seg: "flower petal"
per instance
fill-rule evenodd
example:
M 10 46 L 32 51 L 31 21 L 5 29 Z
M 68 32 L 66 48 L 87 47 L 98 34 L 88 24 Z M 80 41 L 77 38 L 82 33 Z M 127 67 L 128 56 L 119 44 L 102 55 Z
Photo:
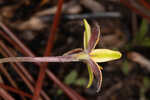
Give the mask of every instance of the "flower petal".
M 92 32 L 88 45 L 88 52 L 92 52 L 90 51 L 95 48 L 95 47 L 99 41 L 100 33 L 100 28 L 98 24 L 97 23 L 93 24 L 96 25 L 92 28 Z
M 63 54 L 63 56 L 70 55 L 82 52 L 84 50 L 81 48 L 76 48 L 78 49 L 74 49 L 67 52 Z
M 98 62 L 105 62 L 115 60 L 121 58 L 122 55 L 121 54 L 119 51 L 115 51 L 107 49 L 95 49 L 91 51 L 90 56 L 93 61 Z
M 94 76 L 93 77 L 93 72 L 89 64 L 87 64 L 89 75 L 89 81 L 87 87 L 88 88 L 92 85 Z
M 87 50 L 89 41 L 91 36 L 91 30 L 90 26 L 86 20 L 86 19 L 83 20 L 85 28 L 84 35 L 84 50 Z
M 94 74 L 98 81 L 97 88 L 97 92 L 99 92 L 101 88 L 102 80 L 102 73 L 100 69 L 100 66 L 91 59 L 90 60 L 89 58 L 88 63 L 90 66 Z

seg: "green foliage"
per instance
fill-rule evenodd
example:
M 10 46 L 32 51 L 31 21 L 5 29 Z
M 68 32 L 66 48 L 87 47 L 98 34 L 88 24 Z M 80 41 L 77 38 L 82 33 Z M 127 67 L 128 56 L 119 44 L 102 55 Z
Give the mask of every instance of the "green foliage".
M 150 87 L 150 83 L 149 85 L 150 81 L 150 78 L 148 77 L 144 77 L 143 81 L 143 85 L 140 89 L 140 100 L 147 100 L 146 95 L 145 97 L 145 93 Z
M 129 71 L 129 65 L 127 60 L 126 59 L 123 63 L 123 65 L 122 70 L 125 75 L 128 75 Z
M 147 20 L 145 19 L 143 19 L 138 33 L 137 34 L 134 40 L 135 45 L 141 46 L 150 47 L 150 38 L 146 36 L 148 32 L 149 24 Z
M 143 19 L 138 33 L 136 37 L 136 40 L 139 42 L 141 42 L 144 38 L 148 30 L 148 21 L 145 19 Z
M 57 90 L 57 95 L 60 95 L 64 92 L 60 89 Z
M 65 77 L 64 82 L 65 83 L 69 85 L 72 85 L 70 84 L 75 85 L 82 86 L 86 84 L 87 80 L 84 78 L 78 78 L 78 74 L 76 70 L 74 70 L 71 72 Z
M 143 82 L 144 88 L 147 88 L 145 89 L 150 88 L 150 78 L 148 77 L 144 77 Z
M 140 44 L 145 47 L 150 47 L 150 38 L 149 37 L 145 37 L 141 43 Z
M 77 71 L 74 70 L 68 74 L 65 78 L 64 82 L 67 84 L 69 84 L 69 85 L 74 83 L 76 80 L 78 75 Z
M 84 78 L 80 78 L 76 80 L 75 84 L 79 86 L 85 86 L 87 82 L 88 81 Z
M 72 71 L 65 77 L 64 82 L 65 84 L 70 85 L 83 86 L 85 86 L 87 82 L 87 79 L 80 77 L 82 78 L 78 78 L 78 72 L 75 70 Z M 58 89 L 57 94 L 58 95 L 60 95 L 64 92 L 62 90 Z

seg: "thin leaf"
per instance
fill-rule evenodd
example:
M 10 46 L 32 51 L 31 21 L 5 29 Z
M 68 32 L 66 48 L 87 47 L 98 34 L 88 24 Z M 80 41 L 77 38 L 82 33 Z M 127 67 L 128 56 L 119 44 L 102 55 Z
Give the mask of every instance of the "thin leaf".
M 150 38 L 149 37 L 145 37 L 140 44 L 141 46 L 150 47 Z
M 143 82 L 144 87 L 143 85 L 143 87 L 147 89 L 150 87 L 149 82 L 150 84 L 150 78 L 148 77 L 144 77 Z
M 97 92 L 99 92 L 101 88 L 102 82 L 102 73 L 98 64 L 96 63 L 91 59 L 90 60 L 89 58 L 88 63 L 90 66 L 94 74 L 98 81 L 97 88 Z
M 149 22 L 145 19 L 143 19 L 138 33 L 135 38 L 138 43 L 143 42 L 143 40 L 145 36 L 148 31 L 149 27 L 147 26 L 149 26 Z
M 87 50 L 89 41 L 91 36 L 91 30 L 90 26 L 86 20 L 86 19 L 83 20 L 85 28 L 84 35 L 84 50 Z
M 92 28 L 92 32 L 88 45 L 88 52 L 92 52 L 90 51 L 95 48 L 95 47 L 99 41 L 100 33 L 100 28 L 98 24 L 97 23 L 93 24 L 96 25 Z
M 130 71 L 129 64 L 129 63 L 126 59 L 122 64 L 122 68 L 121 66 L 122 72 L 126 75 L 128 75 Z
M 107 49 L 95 49 L 91 51 L 90 55 L 92 60 L 96 62 L 105 62 L 115 60 L 121 58 L 121 53 L 119 51 L 115 51 Z
M 88 63 L 87 66 L 89 74 L 89 81 L 87 87 L 88 88 L 92 85 L 94 76 L 93 77 L 93 72 L 91 67 L 90 67 Z

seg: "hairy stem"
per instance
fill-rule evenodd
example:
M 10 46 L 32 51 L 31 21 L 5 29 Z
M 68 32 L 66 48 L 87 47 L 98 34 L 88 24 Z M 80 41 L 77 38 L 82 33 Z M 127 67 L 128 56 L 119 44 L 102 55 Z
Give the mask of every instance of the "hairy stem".
M 0 59 L 0 63 L 13 62 L 69 62 L 78 61 L 78 60 L 70 56 L 57 56 L 53 57 L 12 57 L 4 58 Z

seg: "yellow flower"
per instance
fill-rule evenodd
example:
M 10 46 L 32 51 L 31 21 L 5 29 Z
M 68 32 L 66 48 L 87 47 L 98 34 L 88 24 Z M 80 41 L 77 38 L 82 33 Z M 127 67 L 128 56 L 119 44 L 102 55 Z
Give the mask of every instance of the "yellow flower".
M 84 18 L 83 22 L 84 21 L 85 28 L 84 35 L 84 40 L 83 38 L 84 42 L 83 44 L 84 46 L 84 50 L 80 49 L 76 49 L 71 51 L 66 54 L 72 54 L 77 60 L 85 62 L 87 65 L 89 73 L 89 81 L 87 87 L 88 88 L 92 85 L 93 79 L 95 74 L 96 79 L 97 77 L 98 83 L 97 92 L 99 92 L 101 87 L 102 81 L 102 74 L 101 69 L 103 68 L 96 63 L 99 62 L 105 62 L 115 60 L 121 58 L 121 53 L 118 51 L 111 50 L 107 49 L 95 49 L 95 47 L 99 41 L 100 35 L 100 29 L 98 24 L 96 22 L 95 25 L 91 30 L 91 28 L 87 21 Z

